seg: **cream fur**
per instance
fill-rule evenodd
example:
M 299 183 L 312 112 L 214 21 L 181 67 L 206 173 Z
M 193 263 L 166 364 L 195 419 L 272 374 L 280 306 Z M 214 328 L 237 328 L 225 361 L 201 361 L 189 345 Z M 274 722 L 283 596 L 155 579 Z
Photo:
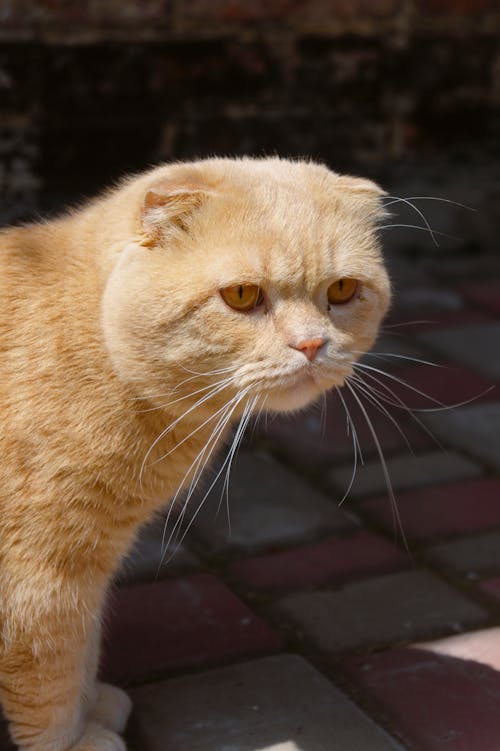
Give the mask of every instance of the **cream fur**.
M 25 751 L 116 751 L 124 748 L 120 735 L 129 707 L 124 693 L 96 684 L 101 609 L 108 582 L 142 522 L 176 493 L 188 469 L 209 438 L 215 423 L 208 418 L 244 389 L 249 389 L 230 417 L 239 418 L 250 398 L 254 406 L 278 411 L 298 409 L 349 375 L 356 352 L 370 347 L 389 301 L 389 285 L 374 230 L 381 213 L 380 189 L 369 181 L 336 175 L 321 165 L 275 159 L 215 159 L 189 164 L 165 165 L 129 180 L 86 206 L 55 221 L 0 232 L 0 614 L 0 696 L 15 740 Z M 266 294 L 265 306 L 246 315 L 225 305 L 218 290 L 242 282 L 259 284 Z M 340 277 L 355 277 L 361 284 L 359 295 L 350 303 L 327 311 L 326 289 Z M 176 427 L 155 443 L 158 435 L 208 391 L 188 396 L 230 374 L 234 382 L 180 419 Z M 328 340 L 312 363 L 292 345 L 320 336 Z M 196 375 L 233 367 L 223 374 Z M 227 429 L 223 426 L 217 442 L 222 443 Z

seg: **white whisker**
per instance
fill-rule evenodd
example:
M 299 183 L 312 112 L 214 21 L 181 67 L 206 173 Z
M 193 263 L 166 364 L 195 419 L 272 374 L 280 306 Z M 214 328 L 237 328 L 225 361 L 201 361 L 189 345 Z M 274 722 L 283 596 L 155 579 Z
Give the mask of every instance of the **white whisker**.
M 253 439 L 254 434 L 257 428 L 258 422 L 262 415 L 262 412 L 264 408 L 265 403 L 268 397 L 267 393 L 263 399 L 262 403 L 255 416 L 254 417 L 254 425 L 253 425 L 251 434 L 250 439 Z
M 165 542 L 166 532 L 172 511 L 188 477 L 193 469 L 193 477 L 191 480 L 189 491 L 193 485 L 193 481 L 205 453 L 213 438 L 218 439 L 219 435 L 218 430 L 222 425 L 227 411 L 219 420 L 213 429 L 211 434 L 204 445 L 200 450 L 194 460 L 191 462 L 178 486 L 177 490 L 170 502 L 168 513 L 165 521 L 162 539 L 162 554 L 165 549 Z M 233 400 L 231 400 L 226 407 L 228 411 Z M 170 544 L 170 537 L 169 540 L 166 547 Z M 175 530 L 175 525 L 172 534 Z
M 447 405 L 440 401 L 434 398 L 402 379 L 392 374 L 364 363 L 357 362 L 352 366 L 355 368 L 360 368 L 375 372 L 398 383 L 404 387 L 422 396 L 432 402 L 439 405 L 442 408 L 447 408 Z
M 428 200 L 433 201 L 437 201 L 454 205 L 461 208 L 472 211 L 477 212 L 478 209 L 453 200 L 439 197 L 429 196 L 411 196 L 404 198 L 400 198 L 391 196 L 387 196 L 382 199 L 388 198 L 393 199 L 384 204 L 384 207 L 391 205 L 400 201 Z
M 229 423 L 232 415 L 238 404 L 245 395 L 245 392 L 239 392 L 236 396 L 231 399 L 225 407 L 226 410 L 220 418 L 206 442 L 185 473 L 172 500 L 167 517 L 165 522 L 162 540 L 162 556 L 158 570 L 159 570 L 165 561 L 165 556 L 177 530 L 181 525 L 190 499 L 205 467 L 217 444 L 220 437 Z M 167 541 L 165 543 L 166 532 L 172 509 L 173 508 L 186 481 L 192 470 L 193 473 L 184 503 L 182 511 L 176 521 Z M 169 556 L 170 561 L 176 551 Z
M 362 368 L 376 372 L 399 383 L 404 387 L 439 405 L 438 407 L 422 408 L 410 408 L 402 402 L 401 403 L 409 412 L 414 413 L 439 412 L 446 411 L 464 406 L 476 401 L 495 389 L 495 385 L 490 386 L 474 396 L 460 402 L 449 405 L 447 405 L 413 386 L 402 379 L 398 378 L 391 374 L 360 362 L 353 364 L 353 368 Z M 401 405 L 392 405 L 396 407 Z
M 340 399 L 346 414 L 347 425 L 350 429 L 351 439 L 352 437 L 354 459 L 353 464 L 353 469 L 349 484 L 342 498 L 338 504 L 339 508 L 342 505 L 349 495 L 354 483 L 357 472 L 358 464 L 358 447 L 359 447 L 361 462 L 363 463 L 356 430 L 349 410 L 341 392 L 340 388 L 336 386 L 335 389 Z
M 153 442 L 147 452 L 142 462 L 139 474 L 139 482 L 142 489 L 142 476 L 149 457 L 154 449 L 162 439 L 176 427 L 185 417 L 203 404 L 226 388 L 226 384 L 223 384 L 214 389 L 193 404 L 181 416 L 177 418 L 165 428 Z
M 405 410 L 418 425 L 436 444 L 440 449 L 446 453 L 446 450 L 441 443 L 425 423 L 422 422 L 417 416 L 414 409 L 409 408 L 395 392 L 384 382 L 372 373 L 366 372 L 365 377 L 376 382 L 383 389 L 390 394 L 391 398 L 390 400 L 384 393 L 377 390 L 377 394 L 380 400 L 393 407 Z
M 378 357 L 382 359 L 386 357 L 392 357 L 398 359 L 402 359 L 417 363 L 439 368 L 447 367 L 445 365 L 410 356 L 393 353 L 370 351 L 365 352 L 361 351 L 352 350 L 353 354 L 357 354 L 365 356 L 369 356 Z
M 199 376 L 210 376 L 214 374 L 217 374 L 226 372 L 230 372 L 234 371 L 238 369 L 239 365 L 232 365 L 225 368 L 216 369 L 211 371 L 201 372 L 192 370 L 180 364 L 180 366 L 183 370 L 198 377 Z
M 234 373 L 238 370 L 240 366 L 239 365 L 226 368 L 219 369 L 202 373 L 197 373 L 186 368 L 182 366 L 181 367 L 188 372 L 193 373 L 192 376 L 184 379 L 175 385 L 173 392 L 177 390 L 183 385 L 196 379 L 200 377 L 210 377 L 214 375 L 220 375 L 226 373 Z
M 405 433 L 397 421 L 381 403 L 377 398 L 377 395 L 380 400 L 380 392 L 372 386 L 369 385 L 358 376 L 351 376 L 348 380 L 354 388 L 358 388 L 363 393 L 370 403 L 394 425 L 405 442 L 410 452 L 414 455 L 414 452 Z
M 392 228 L 406 228 L 418 230 L 427 232 L 431 231 L 427 227 L 423 227 L 418 225 L 402 224 L 394 223 L 396 224 L 382 225 L 378 229 L 382 230 Z M 460 239 L 450 234 L 435 230 L 432 230 L 430 234 L 442 236 L 450 239 L 455 240 Z
M 179 382 L 171 389 L 167 392 L 165 392 L 158 394 L 152 394 L 141 396 L 133 397 L 133 401 L 137 401 L 148 400 L 155 398 L 161 398 L 165 397 L 170 396 L 181 386 L 185 383 L 189 381 L 194 380 L 194 378 L 189 378 Z M 230 368 L 226 368 L 205 373 L 199 374 L 201 376 L 209 376 L 221 374 L 227 372 L 235 372 L 239 366 L 235 366 Z M 205 387 L 208 388 L 209 386 Z
M 395 203 L 402 202 L 411 207 L 421 217 L 430 233 L 433 241 L 437 248 L 439 244 L 436 239 L 434 232 L 427 219 L 421 210 L 412 203 L 410 199 L 404 198 L 399 198 L 392 196 L 387 197 L 395 199 L 383 205 L 386 207 Z
M 431 320 L 427 320 L 415 320 L 404 322 L 397 323 L 393 324 L 387 324 L 379 328 L 382 332 L 388 329 L 397 328 L 405 326 L 417 325 L 428 324 L 435 324 L 438 322 Z
M 202 393 L 222 384 L 229 385 L 234 379 L 233 375 L 231 377 L 214 382 L 181 397 L 179 397 L 169 402 L 163 403 L 158 406 L 137 411 L 140 413 L 145 413 L 167 408 L 168 407 Z
M 257 394 L 250 405 L 250 399 L 247 403 L 243 414 L 237 429 L 229 452 L 226 472 L 217 511 L 218 515 L 224 494 L 226 499 L 226 508 L 227 514 L 229 535 L 231 535 L 231 528 L 229 506 L 229 481 L 232 464 L 244 434 L 245 429 L 250 418 L 253 410 L 259 398 L 259 394 Z
M 326 393 L 324 390 L 321 395 L 321 412 L 320 421 L 321 435 L 323 440 L 325 439 L 327 424 L 327 404 Z
M 405 549 L 410 554 L 408 543 L 405 535 L 396 501 L 394 492 L 387 465 L 380 441 L 370 418 L 362 402 L 350 384 L 346 382 L 347 387 L 358 404 L 359 407 L 362 412 L 375 444 L 381 464 L 386 486 L 391 503 L 391 507 L 394 521 L 397 526 L 395 529 L 399 528 Z
M 220 408 L 213 414 L 208 417 L 202 423 L 196 427 L 186 436 L 179 442 L 174 445 L 170 450 L 161 456 L 150 463 L 150 467 L 162 461 L 172 454 L 176 450 L 181 446 L 210 422 L 221 413 L 225 411 L 228 405 L 224 405 L 224 406 Z
M 223 463 L 202 499 L 198 505 L 185 530 L 177 546 L 180 546 L 188 533 L 198 514 L 216 483 L 226 466 L 228 461 L 233 454 L 229 453 Z M 243 424 L 243 431 L 245 427 L 250 415 L 248 411 L 249 402 L 245 406 L 243 415 L 245 415 L 245 422 L 242 422 L 240 417 L 240 423 L 238 429 L 239 431 Z M 246 393 L 241 396 L 242 399 L 246 394 Z M 175 554 L 175 552 L 171 555 Z

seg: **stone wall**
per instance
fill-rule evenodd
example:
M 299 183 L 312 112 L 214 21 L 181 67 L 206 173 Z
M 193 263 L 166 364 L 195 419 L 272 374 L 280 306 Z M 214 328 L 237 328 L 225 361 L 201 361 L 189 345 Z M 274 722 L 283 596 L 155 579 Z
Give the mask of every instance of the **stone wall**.
M 375 176 L 394 190 L 426 190 L 487 208 L 471 235 L 493 220 L 491 212 L 499 200 L 500 126 L 500 2 L 494 0 L 144 0 L 0 0 L 0 161 L 1 221 L 27 218 L 90 194 L 125 172 L 140 169 L 159 160 L 182 159 L 213 154 L 260 154 L 305 155 L 325 161 L 335 168 Z

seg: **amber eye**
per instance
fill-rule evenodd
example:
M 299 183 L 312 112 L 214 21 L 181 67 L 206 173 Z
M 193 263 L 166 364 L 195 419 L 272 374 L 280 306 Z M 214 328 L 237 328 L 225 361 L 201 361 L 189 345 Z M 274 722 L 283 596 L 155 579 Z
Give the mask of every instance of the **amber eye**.
M 350 301 L 354 296 L 358 288 L 358 282 L 356 279 L 348 278 L 341 278 L 330 285 L 327 292 L 328 299 L 329 303 L 333 305 L 344 304 Z
M 260 306 L 264 300 L 263 292 L 259 286 L 252 284 L 241 284 L 223 288 L 220 292 L 221 296 L 228 306 L 236 310 L 243 312 L 248 312 Z

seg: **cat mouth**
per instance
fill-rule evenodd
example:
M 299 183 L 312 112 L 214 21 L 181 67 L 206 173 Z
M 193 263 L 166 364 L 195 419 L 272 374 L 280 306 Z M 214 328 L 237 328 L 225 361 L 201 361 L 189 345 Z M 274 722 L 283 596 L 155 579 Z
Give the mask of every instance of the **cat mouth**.
M 351 368 L 344 365 L 334 370 L 330 367 L 327 371 L 326 368 L 316 367 L 312 364 L 306 364 L 297 372 L 291 376 L 291 381 L 290 385 L 312 384 L 323 390 L 331 388 L 336 385 L 341 385 L 345 379 L 351 372 Z
M 277 412 L 289 412 L 304 408 L 318 399 L 320 395 L 336 386 L 341 386 L 347 374 L 343 370 L 335 372 L 330 371 L 326 373 L 311 367 L 305 367 L 297 371 L 275 380 L 267 385 L 266 407 Z

